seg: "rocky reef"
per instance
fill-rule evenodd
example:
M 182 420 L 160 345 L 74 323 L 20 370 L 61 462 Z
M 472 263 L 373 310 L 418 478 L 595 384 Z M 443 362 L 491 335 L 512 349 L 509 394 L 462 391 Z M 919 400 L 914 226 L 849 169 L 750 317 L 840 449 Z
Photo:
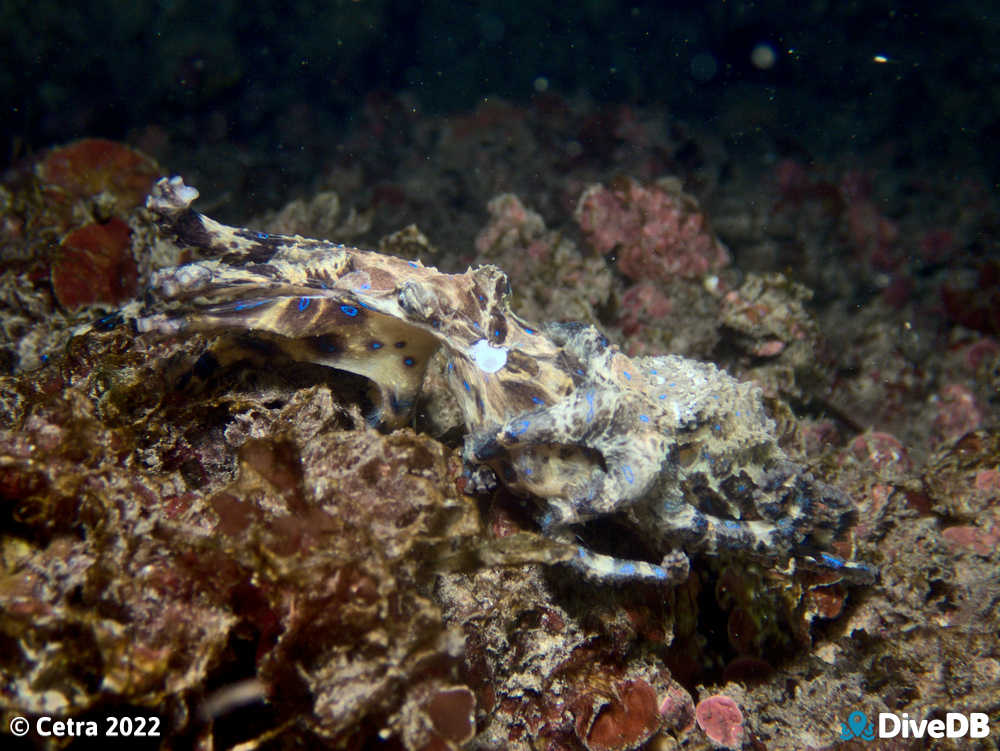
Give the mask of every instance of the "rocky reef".
M 368 382 L 308 363 L 275 363 L 269 351 L 232 353 L 216 336 L 142 337 L 119 323 L 118 310 L 147 291 L 155 270 L 196 259 L 156 240 L 142 201 L 161 169 L 153 160 L 117 143 L 87 140 L 54 149 L 7 173 L 0 188 L 0 363 L 0 701 L 6 725 L 14 715 L 91 719 L 115 714 L 159 719 L 164 746 L 265 748 L 538 749 L 556 751 L 696 748 L 825 749 L 838 744 L 841 725 L 855 709 L 935 718 L 948 711 L 998 713 L 996 641 L 1000 512 L 997 311 L 991 264 L 976 249 L 993 231 L 994 199 L 973 181 L 962 188 L 966 210 L 956 217 L 935 186 L 894 191 L 850 165 L 738 164 L 720 181 L 715 141 L 699 134 L 653 127 L 649 113 L 603 113 L 610 140 L 599 156 L 567 146 L 592 118 L 549 100 L 530 108 L 494 104 L 473 115 L 421 126 L 441 128 L 431 165 L 386 178 L 386 163 L 425 135 L 402 126 L 356 169 L 381 176 L 378 190 L 357 190 L 357 173 L 335 164 L 317 196 L 245 224 L 267 232 L 290 231 L 379 246 L 380 250 L 457 271 L 470 261 L 496 263 L 511 274 L 514 312 L 539 321 L 575 319 L 598 325 L 629 355 L 683 354 L 712 360 L 759 389 L 784 453 L 848 495 L 858 519 L 849 536 L 857 555 L 880 566 L 880 581 L 856 587 L 826 572 L 776 569 L 737 557 L 692 555 L 691 573 L 681 584 L 597 584 L 566 574 L 561 551 L 541 537 L 529 500 L 463 472 L 461 412 L 441 386 L 445 363 L 431 364 L 412 426 L 381 432 L 365 422 Z M 645 543 L 624 524 L 589 525 L 580 530 L 586 544 L 630 558 Z M 539 182 L 501 179 L 512 163 L 546 165 Z M 469 196 L 473 209 L 422 200 L 428 194 Z M 472 154 L 481 162 L 477 170 L 450 170 Z M 911 202 L 888 210 L 878 191 Z M 631 177 L 613 179 L 602 165 L 610 160 Z M 363 131 L 356 143 L 377 143 L 383 131 Z

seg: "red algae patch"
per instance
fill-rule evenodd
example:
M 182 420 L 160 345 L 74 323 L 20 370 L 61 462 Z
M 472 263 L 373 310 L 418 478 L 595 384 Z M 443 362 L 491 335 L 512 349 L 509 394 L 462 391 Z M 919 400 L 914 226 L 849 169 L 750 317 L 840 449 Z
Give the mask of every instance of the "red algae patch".
M 101 303 L 118 304 L 136 295 L 138 280 L 138 268 L 130 249 L 130 231 L 125 221 L 113 216 L 108 222 L 90 224 L 73 231 L 63 239 L 50 271 L 50 277 L 55 297 L 63 308 L 73 310 L 89 304 Z
M 660 724 L 660 715 L 655 692 L 646 680 L 636 679 L 617 683 L 615 696 L 595 710 L 590 705 L 578 715 L 576 721 L 576 733 L 589 751 L 625 751 L 637 748 L 656 732 Z
M 51 194 L 63 193 L 72 199 L 94 196 L 104 191 L 115 195 L 119 210 L 128 210 L 141 204 L 154 182 L 163 172 L 154 161 L 141 153 L 124 145 L 106 139 L 85 138 L 54 149 L 36 167 L 36 174 Z

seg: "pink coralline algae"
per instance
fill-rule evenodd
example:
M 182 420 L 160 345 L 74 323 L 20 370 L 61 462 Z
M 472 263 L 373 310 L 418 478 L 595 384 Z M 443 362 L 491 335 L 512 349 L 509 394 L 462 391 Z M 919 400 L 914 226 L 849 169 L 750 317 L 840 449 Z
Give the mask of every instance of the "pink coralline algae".
M 938 439 L 942 441 L 951 441 L 979 428 L 985 419 L 983 413 L 970 389 L 961 384 L 953 383 L 944 386 L 937 395 L 938 403 L 934 426 Z
M 599 184 L 590 186 L 581 197 L 574 215 L 592 246 L 602 254 L 616 253 L 620 271 L 633 280 L 667 280 L 674 277 L 697 277 L 727 265 L 730 255 L 709 229 L 707 219 L 695 199 L 668 181 L 661 181 L 654 186 L 646 187 L 631 178 L 615 181 L 609 188 Z
M 670 314 L 673 308 L 673 304 L 660 285 L 648 282 L 641 282 L 630 286 L 624 293 L 622 299 L 622 315 L 620 321 L 624 333 L 628 336 L 635 334 L 647 323 L 656 322 Z
M 873 196 L 872 176 L 860 171 L 849 171 L 842 177 L 839 188 L 845 202 L 845 214 L 847 230 L 851 243 L 858 254 L 876 268 L 883 270 L 889 270 L 898 267 L 903 259 L 894 246 L 899 237 L 899 229 L 893 221 L 883 215 L 879 206 Z
M 695 710 L 696 723 L 714 743 L 724 748 L 731 749 L 737 749 L 742 746 L 744 731 L 744 720 L 743 715 L 737 703 L 732 699 L 724 695 L 716 695 L 700 701 Z

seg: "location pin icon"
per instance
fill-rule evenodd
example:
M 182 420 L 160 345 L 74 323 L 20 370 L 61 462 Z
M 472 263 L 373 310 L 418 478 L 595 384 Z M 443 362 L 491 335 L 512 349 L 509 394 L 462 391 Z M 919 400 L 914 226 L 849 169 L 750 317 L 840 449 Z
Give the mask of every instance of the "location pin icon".
M 853 711 L 848 717 L 848 725 L 856 737 L 860 737 L 865 730 L 867 723 L 867 718 L 864 712 L 858 711 Z

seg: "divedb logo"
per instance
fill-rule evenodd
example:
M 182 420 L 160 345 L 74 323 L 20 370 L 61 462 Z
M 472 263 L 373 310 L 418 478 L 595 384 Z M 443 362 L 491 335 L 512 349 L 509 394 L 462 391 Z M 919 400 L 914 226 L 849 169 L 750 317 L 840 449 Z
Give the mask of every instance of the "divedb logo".
M 841 740 L 858 739 L 868 741 L 876 738 L 946 738 L 985 738 L 990 734 L 989 717 L 986 713 L 973 712 L 969 713 L 948 712 L 944 719 L 911 719 L 907 713 L 879 713 L 877 728 L 864 712 L 854 711 L 848 716 L 847 721 L 841 723 Z

